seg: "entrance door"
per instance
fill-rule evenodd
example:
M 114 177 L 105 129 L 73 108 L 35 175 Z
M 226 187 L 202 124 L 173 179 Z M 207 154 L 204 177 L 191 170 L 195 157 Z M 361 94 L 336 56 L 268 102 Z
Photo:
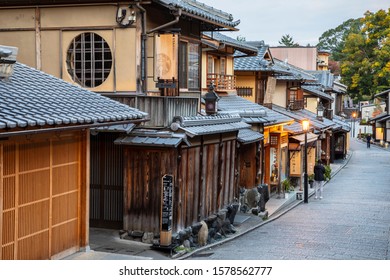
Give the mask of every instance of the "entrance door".
M 121 229 L 123 225 L 123 148 L 119 145 L 114 145 L 114 140 L 120 136 L 116 133 L 100 133 L 95 136 L 91 136 L 90 147 L 91 145 L 91 156 L 90 197 L 90 226 L 104 228 Z

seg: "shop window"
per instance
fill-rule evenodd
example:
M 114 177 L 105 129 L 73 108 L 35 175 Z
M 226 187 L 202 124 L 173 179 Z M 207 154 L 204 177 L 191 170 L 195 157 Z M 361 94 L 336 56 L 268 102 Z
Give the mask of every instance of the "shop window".
M 74 81 L 86 88 L 91 88 L 99 86 L 106 80 L 110 73 L 112 68 L 112 53 L 106 41 L 96 33 L 88 32 L 79 35 L 73 39 L 67 51 L 66 63 L 68 72 Z

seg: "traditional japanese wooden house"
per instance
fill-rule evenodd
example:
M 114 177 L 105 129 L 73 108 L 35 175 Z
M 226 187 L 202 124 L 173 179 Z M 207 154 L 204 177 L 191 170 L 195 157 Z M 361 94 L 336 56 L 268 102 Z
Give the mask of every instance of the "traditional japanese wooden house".
M 251 125 L 252 133 L 261 133 L 263 137 L 259 138 L 263 141 L 255 142 L 239 146 L 239 158 L 237 170 L 239 171 L 239 187 L 243 187 L 252 188 L 262 183 L 268 184 L 270 194 L 280 193 L 280 183 L 287 175 L 287 171 L 286 167 L 288 163 L 286 151 L 288 133 L 282 130 L 282 126 L 292 123 L 293 119 L 261 105 L 249 101 L 242 97 L 235 95 L 227 95 L 225 96 L 220 96 L 218 107 L 221 112 L 233 112 L 237 113 L 241 116 L 243 121 Z
M 144 127 L 160 130 L 167 129 L 175 116 L 196 116 L 200 109 L 202 61 L 202 31 L 235 30 L 240 21 L 234 21 L 232 15 L 196 1 L 190 0 L 180 0 L 124 1 L 118 2 L 94 0 L 44 0 L 24 1 L 20 0 L 12 2 L 0 0 L 0 16 L 4 23 L 0 28 L 0 40 L 19 47 L 21 61 L 31 66 L 42 70 L 62 79 L 106 96 L 141 110 L 150 114 L 150 120 Z M 98 226 L 122 228 L 123 220 L 123 190 L 124 168 L 127 159 L 123 157 L 123 147 L 112 142 L 121 135 L 125 136 L 133 129 L 126 126 L 102 130 L 94 130 L 91 141 L 91 224 Z
M 173 207 L 169 217 L 172 221 L 169 227 L 173 232 L 181 230 L 207 217 L 233 202 L 238 195 L 235 191 L 235 170 L 237 135 L 240 130 L 249 128 L 251 126 L 241 121 L 240 115 L 221 114 L 214 116 L 175 117 L 170 131 L 155 131 L 144 129 L 133 130 L 128 136 L 118 138 L 115 143 L 124 147 L 125 157 L 125 199 L 124 228 L 128 230 L 138 230 L 159 233 L 164 226 L 162 206 L 164 194 L 164 178 L 170 177 L 173 185 L 171 201 L 169 205 Z M 242 136 L 243 141 L 247 141 L 248 137 Z
M 58 259 L 89 246 L 89 217 L 90 143 L 89 128 L 112 124 L 123 125 L 145 121 L 146 114 L 138 110 L 68 83 L 20 63 L 16 62 L 14 66 L 14 73 L 8 78 L 0 78 L 0 259 Z M 4 62 L 2 58 L 0 64 L 1 70 Z
M 369 121 L 373 126 L 373 140 L 379 142 L 385 143 L 386 142 L 390 142 L 390 90 L 386 90 L 384 91 L 379 93 L 375 95 L 375 98 L 379 99 L 385 103 L 385 108 L 383 113 L 380 113 L 376 115 L 369 119 Z

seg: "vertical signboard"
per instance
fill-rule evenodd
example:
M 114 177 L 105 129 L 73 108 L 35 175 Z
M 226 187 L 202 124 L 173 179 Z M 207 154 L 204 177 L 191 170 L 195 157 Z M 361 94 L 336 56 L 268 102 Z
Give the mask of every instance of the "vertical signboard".
M 291 156 L 290 159 L 290 176 L 301 176 L 301 151 L 293 151 Z
M 155 43 L 154 66 L 154 80 L 177 80 L 178 76 L 178 34 L 157 34 L 155 37 Z
M 161 213 L 161 224 L 160 241 L 160 245 L 165 246 L 169 246 L 171 243 L 172 230 L 173 202 L 173 175 L 164 175 L 162 178 L 162 190 Z

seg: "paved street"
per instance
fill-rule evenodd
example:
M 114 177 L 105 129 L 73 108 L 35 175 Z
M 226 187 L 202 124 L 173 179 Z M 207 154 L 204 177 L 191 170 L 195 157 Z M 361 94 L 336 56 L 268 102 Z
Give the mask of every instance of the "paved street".
M 256 229 L 245 235 L 217 247 L 193 255 L 190 259 L 214 259 L 218 260 L 229 259 L 307 260 L 305 259 L 324 260 L 328 259 L 335 260 L 390 260 L 390 152 L 373 146 L 368 150 L 365 144 L 352 139 L 351 148 L 353 154 L 349 162 L 324 188 L 324 199 L 316 200 L 312 196 L 307 204 L 302 203 L 279 218 Z

